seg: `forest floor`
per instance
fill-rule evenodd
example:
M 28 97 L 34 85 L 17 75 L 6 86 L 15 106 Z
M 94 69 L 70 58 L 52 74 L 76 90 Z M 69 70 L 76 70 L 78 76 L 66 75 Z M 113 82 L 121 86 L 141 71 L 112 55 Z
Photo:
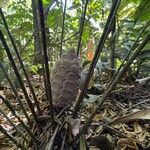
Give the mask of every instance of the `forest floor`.
M 91 146 L 89 139 L 96 135 L 100 134 L 108 138 L 112 145 L 113 149 L 126 150 L 138 150 L 145 149 L 150 146 L 150 85 L 146 83 L 147 84 L 139 84 L 136 83 L 132 84 L 118 84 L 116 89 L 111 93 L 105 102 L 102 107 L 97 113 L 93 120 L 92 124 L 90 126 L 86 135 L 87 142 L 90 146 L 90 149 L 95 150 L 96 144 L 95 146 Z M 79 116 L 80 124 L 76 123 L 79 125 L 73 127 L 74 129 L 74 133 L 75 135 L 81 125 L 85 123 L 86 118 L 90 115 L 94 108 L 98 104 L 97 98 L 99 95 L 95 92 L 89 90 L 90 95 L 88 93 L 82 105 L 82 110 Z M 2 95 L 10 101 L 12 106 L 13 106 L 21 118 L 25 122 L 27 121 L 25 117 L 22 112 L 10 87 L 7 83 L 3 83 L 0 87 L 0 95 Z M 44 110 L 47 104 L 45 97 L 44 87 L 41 79 L 40 81 L 38 76 L 32 77 L 32 81 L 38 100 L 40 103 L 40 107 Z M 14 128 L 6 118 L 0 113 L 0 123 L 2 127 L 6 129 L 9 134 L 17 138 L 17 140 L 22 141 L 22 140 L 19 136 Z M 16 149 L 15 145 L 7 138 L 0 132 L 0 149 L 3 150 Z M 3 102 L 4 101 L 0 100 L 0 107 L 10 119 L 17 127 L 21 129 L 20 123 L 13 115 Z M 24 95 L 19 87 L 17 87 L 19 97 L 27 109 L 27 105 Z M 30 90 L 26 84 L 26 88 L 30 96 L 31 95 Z M 30 115 L 28 108 L 27 111 Z M 98 89 L 94 87 L 97 91 Z

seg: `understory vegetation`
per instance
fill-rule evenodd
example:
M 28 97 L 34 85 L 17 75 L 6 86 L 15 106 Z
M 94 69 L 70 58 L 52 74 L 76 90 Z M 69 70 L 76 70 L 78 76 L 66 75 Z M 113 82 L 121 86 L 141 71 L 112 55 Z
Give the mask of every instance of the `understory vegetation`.
M 150 0 L 44 0 L 0 0 L 0 8 L 0 149 L 3 150 L 9 149 L 14 150 L 19 149 L 24 150 L 28 149 L 45 150 L 95 150 L 99 149 L 104 150 L 150 150 Z

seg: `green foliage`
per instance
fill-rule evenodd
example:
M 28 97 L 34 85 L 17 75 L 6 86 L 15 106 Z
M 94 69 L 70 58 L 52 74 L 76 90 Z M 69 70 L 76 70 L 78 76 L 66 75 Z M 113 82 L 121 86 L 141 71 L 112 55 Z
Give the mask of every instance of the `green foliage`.
M 130 50 L 134 42 L 145 25 L 145 21 L 150 19 L 150 0 L 123 0 L 119 8 L 118 14 L 116 17 L 117 21 L 116 28 L 116 44 L 115 42 L 116 58 L 115 67 L 118 68 L 120 64 Z M 37 73 L 38 65 L 36 66 L 33 65 L 33 59 L 35 54 L 34 49 L 34 44 L 32 34 L 34 33 L 33 28 L 33 17 L 31 4 L 31 0 L 23 1 L 17 1 L 13 0 L 7 3 L 6 2 L 7 7 L 2 8 L 5 13 L 6 19 L 10 30 L 14 37 L 22 59 L 29 64 L 29 67 L 32 72 Z M 89 2 L 85 19 L 85 24 L 83 32 L 81 47 L 82 50 L 86 48 L 88 42 L 91 37 L 94 37 L 95 41 L 95 48 L 99 40 L 105 25 L 109 12 L 112 5 L 110 0 L 94 0 Z M 60 0 L 56 1 L 48 0 L 43 0 L 44 9 L 47 10 L 51 3 L 53 3 L 49 10 L 48 14 L 45 18 L 46 27 L 47 33 L 47 43 L 51 61 L 52 65 L 59 56 L 62 27 L 62 23 L 64 3 Z M 78 34 L 74 34 L 79 31 L 79 24 L 81 17 L 83 11 L 84 1 L 76 0 L 71 0 L 73 1 L 68 1 L 66 13 L 66 17 L 64 27 L 64 39 L 68 39 L 63 43 L 63 49 L 67 50 L 71 48 L 76 48 L 78 41 Z M 110 45 L 112 39 L 108 38 L 105 44 L 105 46 L 101 55 L 100 61 L 105 63 L 109 63 L 110 51 Z M 12 50 L 13 55 L 14 53 L 12 46 L 8 38 L 2 22 L 0 22 L 0 27 L 4 34 L 7 40 L 9 46 Z M 138 57 L 143 61 L 147 61 L 149 53 L 145 52 Z M 8 60 L 3 50 L 0 50 L 0 58 L 2 58 L 7 62 Z M 86 62 L 86 56 L 83 56 L 81 60 L 85 66 L 91 62 Z M 149 31 L 148 28 L 139 41 L 136 46 L 140 45 L 140 42 L 145 35 Z M 4 49 L 1 46 L 0 49 Z M 72 36 L 72 38 L 68 37 Z
M 31 66 L 31 70 L 34 74 L 38 74 L 39 69 L 43 69 L 42 68 L 41 64 L 37 64 L 39 65 L 33 65 Z
M 150 62 L 150 43 L 148 43 L 143 50 L 138 56 L 138 61 L 140 62 L 140 66 L 137 67 L 139 67 L 141 72 L 148 74 L 149 73 L 150 75 L 150 66 L 149 68 L 150 64 L 149 66 Z
M 135 14 L 135 21 L 139 21 L 137 20 L 141 21 L 145 21 L 150 19 L 150 1 L 148 0 L 142 0 L 138 7 L 137 8 Z
M 47 19 L 47 26 L 51 28 L 52 29 L 57 29 L 58 25 L 60 28 L 62 24 L 62 9 L 60 8 L 55 8 L 57 9 L 53 9 L 52 12 L 49 13 Z
M 43 6 L 47 6 L 53 1 L 51 0 L 42 0 L 43 4 Z
M 24 46 L 25 44 L 29 39 L 33 32 L 32 27 L 33 23 L 32 22 L 33 19 L 32 18 L 31 8 L 29 4 L 29 1 L 21 1 L 19 2 L 13 1 L 9 3 L 8 4 L 7 9 L 3 8 L 2 9 L 5 13 L 6 20 L 10 30 L 16 41 L 20 41 L 16 43 L 19 43 L 19 50 L 21 50 Z M 30 53 L 26 53 L 26 55 L 30 55 Z M 9 45 L 10 47 L 13 45 Z M 31 44 L 33 44 L 32 42 Z M 29 45 L 30 47 L 30 44 Z

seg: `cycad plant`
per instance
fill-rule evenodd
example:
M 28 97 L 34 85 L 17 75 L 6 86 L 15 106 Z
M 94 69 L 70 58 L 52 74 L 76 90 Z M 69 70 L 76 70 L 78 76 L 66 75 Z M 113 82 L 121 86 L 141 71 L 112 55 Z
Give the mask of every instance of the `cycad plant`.
M 85 135 L 97 111 L 100 110 L 107 97 L 115 87 L 118 81 L 127 70 L 128 68 L 150 39 L 150 32 L 145 36 L 138 47 L 135 46 L 138 39 L 137 40 L 131 49 L 133 52 L 128 60 L 126 59 L 115 73 L 111 73 L 112 76 L 106 89 L 102 96 L 97 98 L 98 102 L 91 114 L 90 113 L 83 125 L 80 121 L 80 130 L 75 134 L 72 133 L 73 129 L 73 123 L 77 121 L 81 116 L 80 110 L 83 100 L 86 95 L 88 86 L 101 53 L 110 32 L 115 36 L 116 15 L 120 4 L 120 0 L 113 0 L 112 6 L 102 33 L 97 44 L 93 58 L 90 64 L 86 78 L 82 89 L 80 89 L 81 73 L 82 69 L 80 63 L 81 58 L 79 59 L 81 49 L 83 32 L 86 21 L 86 14 L 89 1 L 87 0 L 83 3 L 83 10 L 81 15 L 79 31 L 75 34 L 78 38 L 77 47 L 71 48 L 64 51 L 63 49 L 65 21 L 66 15 L 66 8 L 67 0 L 64 3 L 62 26 L 60 48 L 59 54 L 60 58 L 56 62 L 52 68 L 49 64 L 49 56 L 52 57 L 53 53 L 49 53 L 47 47 L 47 37 L 46 39 L 47 30 L 45 26 L 45 19 L 47 12 L 43 11 L 42 1 L 38 0 L 36 4 L 39 15 L 38 21 L 35 14 L 33 14 L 34 20 L 34 30 L 35 28 L 34 35 L 35 45 L 40 45 L 40 52 L 39 50 L 41 60 L 43 81 L 45 97 L 44 108 L 38 98 L 37 93 L 32 84 L 29 72 L 25 70 L 24 62 L 20 55 L 18 48 L 16 44 L 15 38 L 10 31 L 5 17 L 2 10 L 0 10 L 1 19 L 5 28 L 5 33 L 1 29 L 0 32 L 0 37 L 1 43 L 5 51 L 14 73 L 24 96 L 26 105 L 23 103 L 18 94 L 18 90 L 10 78 L 2 62 L 0 62 L 0 67 L 11 88 L 17 104 L 23 115 L 25 119 L 18 115 L 17 110 L 13 105 L 11 101 L 2 95 L 0 97 L 2 101 L 15 117 L 18 121 L 19 125 L 14 124 L 1 107 L 0 110 L 1 114 L 5 117 L 14 129 L 17 134 L 11 134 L 0 124 L 0 131 L 11 141 L 16 145 L 16 147 L 22 150 L 31 149 L 44 150 L 56 149 L 60 150 L 75 149 L 89 149 L 88 143 L 86 140 Z M 100 138 L 101 143 L 100 148 L 103 149 L 112 149 L 112 147 L 106 138 Z M 112 65 L 111 67 L 114 67 L 113 62 L 115 51 L 112 51 L 111 59 Z M 11 42 L 11 46 L 15 52 L 15 58 L 13 55 L 9 43 Z M 148 22 L 138 38 L 139 38 L 149 24 Z M 23 73 L 25 80 L 21 77 L 19 67 Z M 9 41 L 6 39 L 5 34 L 9 37 Z M 36 26 L 36 21 L 38 22 L 38 26 Z M 32 4 L 34 7 L 34 0 Z

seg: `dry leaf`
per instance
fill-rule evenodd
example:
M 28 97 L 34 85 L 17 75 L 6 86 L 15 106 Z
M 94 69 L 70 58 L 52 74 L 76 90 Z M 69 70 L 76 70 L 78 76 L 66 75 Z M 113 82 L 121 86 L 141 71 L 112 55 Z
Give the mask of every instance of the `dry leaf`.
M 127 147 L 128 149 L 129 150 L 138 150 L 138 146 L 137 148 L 136 143 L 127 138 L 120 138 L 117 143 L 117 146 L 119 149 L 124 148 L 126 150 Z
M 95 121 L 99 121 L 104 120 L 104 116 L 103 118 L 102 114 L 99 114 L 95 115 L 95 116 L 93 120 Z
M 133 113 L 122 117 L 115 120 L 110 124 L 113 125 L 120 123 L 125 123 L 133 120 L 140 119 L 150 120 L 150 111 L 148 108 L 147 110 L 143 110 L 136 112 Z
M 145 130 L 144 130 L 139 134 L 138 139 L 142 142 L 143 142 L 148 134 L 150 134 Z
M 134 132 L 137 133 L 141 133 L 142 131 L 142 129 L 140 125 L 136 122 L 134 124 Z
M 80 123 L 81 125 L 81 120 L 79 119 L 68 118 L 69 123 L 70 122 L 72 130 L 72 134 L 75 136 L 79 133 Z

